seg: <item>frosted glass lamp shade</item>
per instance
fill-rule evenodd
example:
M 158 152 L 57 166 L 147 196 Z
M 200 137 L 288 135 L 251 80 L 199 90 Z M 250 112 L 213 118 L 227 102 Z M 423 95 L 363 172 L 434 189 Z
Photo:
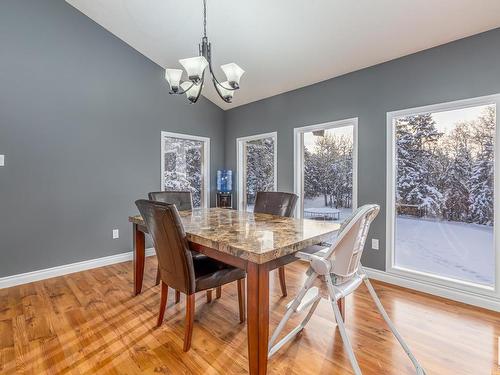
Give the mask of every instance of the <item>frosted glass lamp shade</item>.
M 200 84 L 194 84 L 191 82 L 187 81 L 182 83 L 181 82 L 181 87 L 183 90 L 187 90 L 186 93 L 187 98 L 193 103 L 197 101 L 202 85 Z
M 182 74 L 184 72 L 180 69 L 166 69 L 165 72 L 165 78 L 168 82 L 171 88 L 172 92 L 176 93 L 178 91 Z
M 204 56 L 195 57 L 184 59 L 179 60 L 180 64 L 183 66 L 187 73 L 189 80 L 190 80 L 196 83 L 200 81 L 202 76 L 205 69 L 208 65 L 208 62 Z
M 239 88 L 239 84 L 241 76 L 245 73 L 245 71 L 235 63 L 231 63 L 223 65 L 222 64 L 221 68 L 225 74 L 228 82 L 229 82 L 229 87 L 235 88 Z
M 220 93 L 224 100 L 229 101 L 232 99 L 234 92 L 233 90 L 229 90 L 224 87 L 231 87 L 229 82 L 228 81 L 224 81 L 219 85 L 217 85 L 218 88 Z

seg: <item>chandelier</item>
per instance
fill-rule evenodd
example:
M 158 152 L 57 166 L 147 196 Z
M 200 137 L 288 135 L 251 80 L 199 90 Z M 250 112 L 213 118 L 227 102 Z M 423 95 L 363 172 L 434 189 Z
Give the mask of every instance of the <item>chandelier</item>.
M 204 82 L 205 71 L 207 66 L 217 93 L 225 102 L 230 103 L 232 99 L 234 92 L 239 89 L 239 82 L 244 70 L 235 63 L 231 63 L 220 66 L 226 76 L 226 81 L 220 82 L 216 77 L 212 68 L 211 53 L 211 44 L 207 38 L 206 25 L 206 0 L 203 0 L 203 26 L 204 34 L 199 45 L 199 56 L 178 60 L 187 73 L 188 80 L 181 82 L 183 70 L 179 69 L 171 69 L 167 68 L 165 72 L 165 78 L 168 82 L 170 86 L 170 94 L 175 94 L 180 95 L 185 94 L 191 103 L 196 103 L 201 93 Z

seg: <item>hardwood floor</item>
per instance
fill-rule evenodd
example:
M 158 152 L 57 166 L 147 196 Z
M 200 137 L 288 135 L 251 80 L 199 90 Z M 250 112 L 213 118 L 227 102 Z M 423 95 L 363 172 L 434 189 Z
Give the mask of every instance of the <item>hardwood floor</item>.
M 236 283 L 223 287 L 222 297 L 207 304 L 205 292 L 196 294 L 196 310 L 191 350 L 187 353 L 183 352 L 185 298 L 178 304 L 174 304 L 174 291 L 170 290 L 163 326 L 156 328 L 160 296 L 159 286 L 155 286 L 156 264 L 154 256 L 146 260 L 145 280 L 143 294 L 132 297 L 133 283 L 132 266 L 129 262 L 6 289 L 0 290 L 0 374 L 57 374 L 247 374 L 247 348 L 246 325 L 239 323 L 239 309 Z M 436 374 L 500 374 L 500 368 L 496 365 L 500 328 L 500 314 L 437 298 L 381 283 L 372 282 L 389 314 L 429 375 Z M 303 333 L 269 360 L 269 374 L 352 374 L 351 369 L 328 303 L 323 301 Z M 365 289 L 361 287 L 347 302 L 347 328 L 363 374 L 414 374 L 410 361 L 388 330 Z M 304 277 L 304 264 L 296 263 L 287 266 L 288 298 L 282 298 L 277 272 L 271 273 L 270 332 L 274 329 L 284 312 L 284 306 L 295 294 Z

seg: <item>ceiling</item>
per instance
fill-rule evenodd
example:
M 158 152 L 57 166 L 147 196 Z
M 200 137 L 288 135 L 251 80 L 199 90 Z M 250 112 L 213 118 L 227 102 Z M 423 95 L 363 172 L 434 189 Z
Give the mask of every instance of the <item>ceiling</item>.
M 241 81 L 241 89 L 236 93 L 231 105 L 220 100 L 208 79 L 202 94 L 225 110 L 298 88 L 491 29 L 500 27 L 500 0 L 238 0 L 207 0 L 207 33 L 212 45 L 212 58 L 216 72 L 223 78 L 220 65 L 234 61 L 246 71 Z M 163 67 L 181 67 L 177 59 L 196 56 L 202 33 L 202 0 L 65 0 L 153 61 Z

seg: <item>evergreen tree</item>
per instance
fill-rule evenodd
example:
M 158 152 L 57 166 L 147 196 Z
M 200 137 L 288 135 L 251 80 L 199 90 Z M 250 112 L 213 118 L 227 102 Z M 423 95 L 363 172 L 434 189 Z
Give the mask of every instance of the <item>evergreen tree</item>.
M 437 131 L 435 122 L 432 117 L 431 113 L 417 115 L 407 116 L 397 120 L 396 133 L 396 138 L 398 171 L 397 180 L 398 203 L 416 206 L 430 216 L 440 216 L 443 196 L 441 192 L 437 189 L 438 181 L 435 171 L 436 169 L 434 154 L 437 143 L 442 134 Z
M 312 198 L 323 195 L 324 199 L 324 205 L 329 207 L 344 208 L 351 207 L 352 203 L 352 153 L 353 147 L 352 140 L 345 136 L 338 136 L 326 133 L 316 138 L 314 145 L 314 153 L 307 150 L 304 151 L 304 191 L 306 198 Z
M 320 193 L 320 182 L 322 178 L 319 168 L 319 161 L 317 155 L 312 153 L 306 149 L 304 149 L 304 190 L 305 198 L 309 198 L 308 199 L 317 197 Z
M 444 213 L 447 220 L 458 221 L 464 222 L 469 220 L 469 197 L 470 193 L 469 189 L 472 170 L 472 162 L 471 148 L 468 131 L 471 123 L 460 123 L 450 134 L 444 146 L 449 160 L 449 167 L 446 172 L 446 182 L 444 202 Z
M 246 175 L 247 191 L 247 203 L 252 204 L 254 203 L 257 191 L 270 191 L 274 190 L 274 140 L 271 138 L 266 138 L 253 141 L 249 141 L 246 146 L 248 151 L 246 152 L 247 158 L 247 171 Z
M 489 106 L 475 124 L 474 131 L 474 139 L 477 145 L 477 155 L 476 160 L 473 166 L 470 182 L 471 187 L 470 192 L 470 215 L 473 222 L 480 224 L 493 225 L 494 195 L 494 150 L 495 114 L 495 110 L 493 106 Z
M 195 146 L 186 150 L 186 178 L 188 183 L 187 187 L 192 193 L 193 207 L 201 207 L 202 181 L 201 171 L 202 167 L 202 156 L 200 144 Z

